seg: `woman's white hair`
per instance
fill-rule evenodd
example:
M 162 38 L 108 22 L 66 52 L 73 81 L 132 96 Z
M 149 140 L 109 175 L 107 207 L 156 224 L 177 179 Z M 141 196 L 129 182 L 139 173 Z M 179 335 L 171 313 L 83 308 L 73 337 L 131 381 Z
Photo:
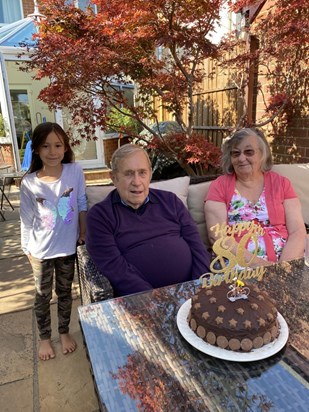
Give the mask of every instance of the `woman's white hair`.
M 253 136 L 257 137 L 257 141 L 262 154 L 261 171 L 263 172 L 267 171 L 271 169 L 273 165 L 272 154 L 268 143 L 263 132 L 256 128 L 244 128 L 235 132 L 230 138 L 226 139 L 222 147 L 221 167 L 224 174 L 233 174 L 234 170 L 231 159 L 231 150 L 238 146 L 243 139 L 249 136 Z

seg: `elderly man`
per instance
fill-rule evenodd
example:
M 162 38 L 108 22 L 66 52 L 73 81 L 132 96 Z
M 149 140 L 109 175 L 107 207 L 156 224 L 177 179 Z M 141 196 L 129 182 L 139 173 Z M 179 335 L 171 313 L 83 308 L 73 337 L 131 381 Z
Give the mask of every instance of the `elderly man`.
M 112 285 L 116 296 L 121 296 L 199 278 L 204 273 L 209 271 L 210 257 L 203 244 L 193 220 L 181 200 L 174 194 L 170 192 L 149 188 L 152 173 L 150 161 L 146 152 L 139 146 L 128 144 L 116 150 L 112 158 L 112 168 L 111 177 L 116 188 L 101 202 L 93 206 L 88 213 L 87 222 L 87 237 L 86 244 L 88 252 L 99 270 L 108 278 Z

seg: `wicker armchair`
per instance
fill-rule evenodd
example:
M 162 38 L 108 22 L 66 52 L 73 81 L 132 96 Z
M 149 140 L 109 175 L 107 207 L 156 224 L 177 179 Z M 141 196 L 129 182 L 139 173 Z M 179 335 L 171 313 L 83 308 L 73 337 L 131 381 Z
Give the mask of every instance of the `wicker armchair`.
M 84 305 L 112 298 L 114 297 L 113 289 L 108 279 L 100 273 L 93 262 L 89 256 L 85 245 L 79 245 L 77 248 L 77 270 L 80 288 L 81 297 L 81 301 L 82 305 Z

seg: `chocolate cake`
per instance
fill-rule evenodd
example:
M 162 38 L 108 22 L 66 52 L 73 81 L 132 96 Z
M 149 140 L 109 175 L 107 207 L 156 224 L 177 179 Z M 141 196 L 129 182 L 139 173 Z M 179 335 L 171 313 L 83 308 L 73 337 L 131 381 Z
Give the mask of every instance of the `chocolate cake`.
M 227 350 L 247 352 L 261 347 L 276 339 L 279 333 L 279 326 L 277 318 L 277 311 L 273 301 L 264 293 L 259 290 L 257 286 L 252 286 L 244 288 L 248 291 L 245 296 L 240 297 L 241 293 L 235 298 L 236 295 L 226 283 L 210 288 L 212 289 L 202 288 L 192 298 L 192 303 L 188 319 L 190 327 L 199 337 L 208 343 Z

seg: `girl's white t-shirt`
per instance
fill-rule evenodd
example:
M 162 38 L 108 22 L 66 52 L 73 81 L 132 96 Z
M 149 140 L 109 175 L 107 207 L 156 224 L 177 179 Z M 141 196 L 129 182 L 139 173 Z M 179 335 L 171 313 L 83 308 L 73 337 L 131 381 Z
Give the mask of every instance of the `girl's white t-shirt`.
M 22 248 L 26 254 L 30 254 L 39 259 L 45 259 L 71 255 L 75 253 L 76 249 L 76 244 L 79 233 L 79 212 L 87 210 L 87 203 L 85 191 L 85 181 L 82 169 L 77 163 L 63 164 L 62 174 L 59 179 L 53 182 L 43 182 L 37 177 L 36 172 L 26 175 L 22 180 L 20 192 L 21 241 Z

